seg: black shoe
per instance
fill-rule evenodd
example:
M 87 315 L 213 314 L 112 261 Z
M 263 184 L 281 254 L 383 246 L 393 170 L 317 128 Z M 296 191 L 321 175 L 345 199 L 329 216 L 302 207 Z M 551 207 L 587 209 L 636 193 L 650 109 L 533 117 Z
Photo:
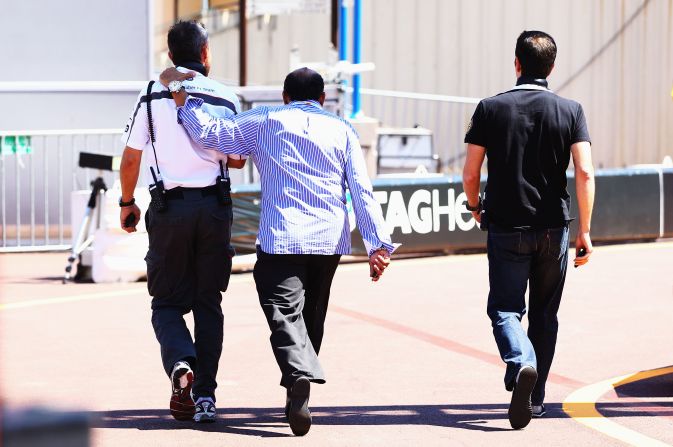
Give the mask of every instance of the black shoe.
M 522 429 L 528 425 L 532 417 L 531 395 L 537 379 L 537 371 L 531 366 L 523 366 L 518 373 L 512 394 L 508 415 L 511 426 L 515 429 Z
M 533 405 L 532 408 L 532 417 L 535 418 L 539 418 L 543 417 L 546 413 L 546 409 L 543 403 L 540 405 Z
M 286 417 L 287 418 L 289 422 L 289 418 L 290 402 L 291 402 L 290 395 L 290 390 L 288 387 L 286 397 L 286 401 L 284 413 Z
M 308 433 L 310 429 L 312 420 L 310 411 L 308 408 L 308 404 L 310 393 L 310 382 L 308 378 L 304 377 L 299 377 L 294 383 L 290 391 L 289 399 L 290 399 L 289 405 L 288 418 L 291 430 L 297 436 L 302 436 Z

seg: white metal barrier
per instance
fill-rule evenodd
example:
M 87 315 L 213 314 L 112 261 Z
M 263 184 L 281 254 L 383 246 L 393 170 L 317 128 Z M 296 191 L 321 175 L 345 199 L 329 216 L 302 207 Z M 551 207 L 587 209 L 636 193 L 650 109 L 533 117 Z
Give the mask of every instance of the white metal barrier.
M 88 189 L 90 182 L 98 175 L 95 170 L 78 168 L 78 156 L 81 151 L 119 155 L 122 148 L 119 138 L 121 129 L 79 129 L 74 130 L 40 131 L 0 131 L 3 146 L 0 156 L 0 199 L 1 241 L 0 252 L 64 250 L 71 246 L 70 221 L 70 195 L 73 190 Z M 111 172 L 105 172 L 103 177 L 110 188 L 117 177 Z
M 89 189 L 89 184 L 98 174 L 92 170 L 77 168 L 78 155 L 81 151 L 119 155 L 124 146 L 119 142 L 120 129 L 78 129 L 49 131 L 0 131 L 0 137 L 4 142 L 9 138 L 24 137 L 24 147 L 17 147 L 15 151 L 4 149 L 0 155 L 0 252 L 64 250 L 71 246 L 70 216 L 71 212 L 70 195 L 73 190 Z M 463 136 L 479 98 L 472 98 L 370 89 L 362 89 L 364 110 L 387 126 L 408 127 L 418 125 L 433 130 L 435 152 L 440 155 L 441 169 L 444 173 L 460 173 L 464 155 Z M 55 82 L 45 86 L 28 83 L 0 83 L 0 91 L 22 92 L 47 91 L 139 91 L 145 82 L 95 82 L 87 83 Z M 103 176 L 109 188 L 118 177 L 116 173 L 106 172 Z M 236 182 L 250 182 L 252 177 L 246 174 Z M 352 91 L 348 86 L 343 91 Z
M 448 174 L 457 174 L 462 172 L 465 151 L 464 136 L 473 113 L 481 98 L 428 94 L 372 89 L 361 89 L 363 110 L 366 114 L 379 120 L 386 127 L 413 127 L 417 126 L 429 129 L 433 132 L 433 141 L 434 151 L 439 155 L 441 164 L 441 171 Z M 346 86 L 343 91 L 352 92 L 352 88 Z

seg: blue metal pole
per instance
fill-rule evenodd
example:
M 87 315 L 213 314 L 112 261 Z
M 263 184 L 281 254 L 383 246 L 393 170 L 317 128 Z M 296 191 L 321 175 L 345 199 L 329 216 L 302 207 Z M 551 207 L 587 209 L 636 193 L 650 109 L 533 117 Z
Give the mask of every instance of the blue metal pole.
M 346 4 L 348 0 L 340 0 L 339 15 L 339 43 L 338 47 L 339 59 L 340 60 L 344 61 L 348 59 L 348 34 L 348 9 Z
M 354 0 L 354 14 L 353 47 L 353 63 L 357 64 L 361 63 L 362 32 L 362 0 Z M 352 118 L 358 117 L 361 113 L 360 83 L 361 81 L 360 74 L 354 74 L 353 79 Z

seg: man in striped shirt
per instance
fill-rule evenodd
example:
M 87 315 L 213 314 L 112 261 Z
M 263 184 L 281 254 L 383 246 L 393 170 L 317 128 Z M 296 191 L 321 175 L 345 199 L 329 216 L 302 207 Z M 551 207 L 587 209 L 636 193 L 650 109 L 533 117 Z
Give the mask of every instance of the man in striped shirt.
M 325 383 L 325 377 L 318 360 L 331 284 L 341 255 L 350 253 L 350 232 L 346 203 L 346 189 L 350 189 L 358 227 L 370 257 L 370 276 L 376 282 L 387 266 L 394 247 L 385 226 L 380 206 L 373 197 L 371 184 L 366 171 L 364 158 L 356 133 L 347 121 L 322 109 L 325 96 L 323 79 L 318 73 L 304 67 L 289 74 L 284 83 L 284 106 L 256 108 L 236 116 L 222 119 L 209 115 L 201 100 L 181 91 L 173 94 L 178 107 L 178 117 L 190 136 L 199 146 L 224 153 L 250 156 L 260 172 L 262 201 L 254 275 L 261 305 L 271 330 L 271 346 L 282 373 L 281 385 L 287 388 L 286 414 L 295 435 L 304 435 L 310 430 L 311 416 L 307 407 L 311 383 Z M 169 68 L 159 77 L 164 85 L 186 79 L 188 75 Z

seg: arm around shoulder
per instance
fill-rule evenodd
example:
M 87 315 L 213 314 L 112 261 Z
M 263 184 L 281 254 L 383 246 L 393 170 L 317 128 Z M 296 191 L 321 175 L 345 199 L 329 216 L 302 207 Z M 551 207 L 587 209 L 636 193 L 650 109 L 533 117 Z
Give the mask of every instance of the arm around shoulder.
M 245 166 L 247 159 L 234 159 L 230 157 L 229 157 L 227 161 L 227 167 L 235 169 L 241 169 Z

